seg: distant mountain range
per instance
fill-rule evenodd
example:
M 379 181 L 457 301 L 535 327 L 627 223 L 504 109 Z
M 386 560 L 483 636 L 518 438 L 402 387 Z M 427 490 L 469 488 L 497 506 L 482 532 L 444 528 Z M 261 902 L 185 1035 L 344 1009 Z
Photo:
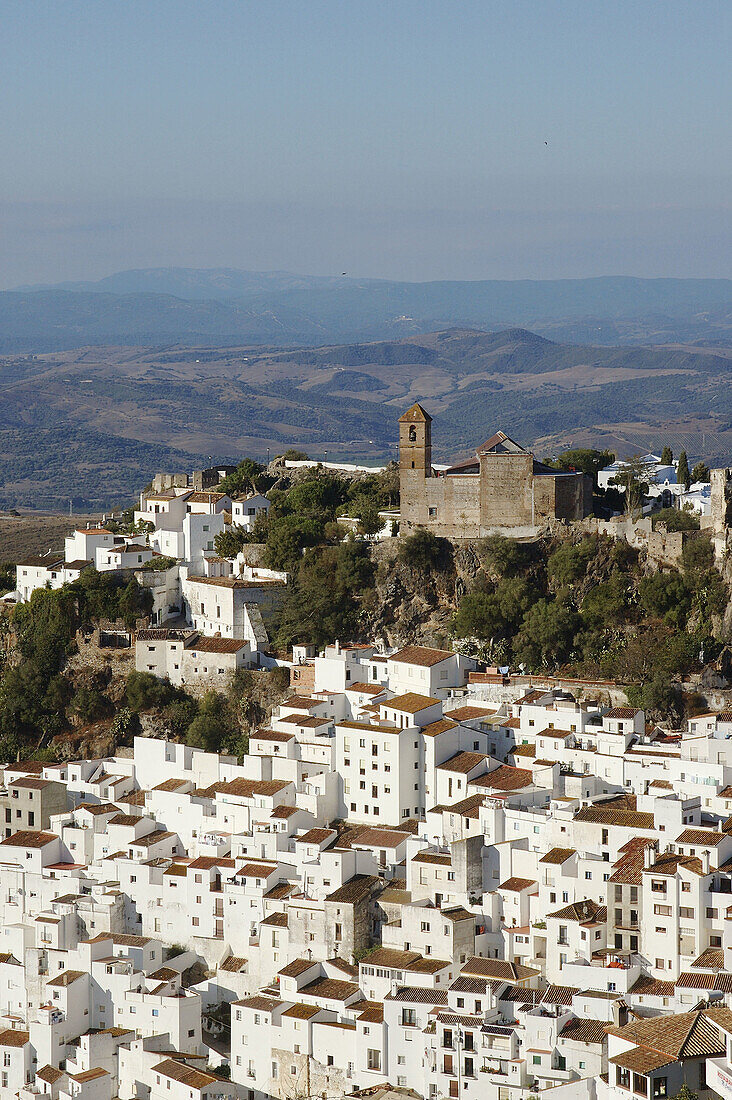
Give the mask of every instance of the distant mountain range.
M 405 338 L 318 346 L 186 345 L 173 341 L 153 347 L 111 346 L 0 356 L 0 506 L 56 507 L 73 497 L 77 507 L 97 508 L 129 499 L 159 469 L 184 471 L 214 459 L 237 460 L 246 454 L 263 459 L 295 446 L 315 457 L 382 463 L 396 457 L 396 418 L 417 399 L 434 415 L 434 454 L 436 462 L 463 456 L 499 428 L 545 457 L 571 445 L 603 446 L 622 454 L 659 450 L 666 443 L 719 465 L 732 463 L 732 348 L 603 347 L 557 343 L 519 326 L 496 332 L 451 328 Z
M 444 281 L 417 283 L 333 277 L 301 276 L 283 272 L 259 272 L 170 268 L 122 272 L 94 282 L 72 283 L 0 292 L 0 352 L 38 352 L 101 344 L 147 345 L 172 343 L 230 345 L 259 343 L 281 346 L 294 343 L 315 345 L 400 338 L 453 326 L 488 328 L 523 326 L 560 341 L 586 344 L 690 343 L 725 344 L 732 341 L 732 280 L 604 278 L 536 281 Z

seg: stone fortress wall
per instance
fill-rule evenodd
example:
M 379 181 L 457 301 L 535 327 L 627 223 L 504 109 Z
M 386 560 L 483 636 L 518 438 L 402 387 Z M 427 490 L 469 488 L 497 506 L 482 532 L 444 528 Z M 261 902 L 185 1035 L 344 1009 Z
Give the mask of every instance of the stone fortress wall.
M 591 480 L 580 473 L 555 472 L 537 462 L 531 453 L 500 432 L 478 450 L 474 459 L 447 469 L 435 468 L 432 463 L 431 417 L 416 403 L 399 419 L 399 444 L 401 532 L 406 535 L 413 527 L 424 527 L 441 536 L 453 539 L 482 537 L 494 531 L 509 528 L 514 535 L 529 535 L 550 522 L 582 520 L 591 513 Z

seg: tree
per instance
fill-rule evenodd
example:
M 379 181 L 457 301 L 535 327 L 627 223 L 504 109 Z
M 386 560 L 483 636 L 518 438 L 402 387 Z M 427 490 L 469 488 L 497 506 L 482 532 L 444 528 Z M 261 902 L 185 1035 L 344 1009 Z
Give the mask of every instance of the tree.
M 490 591 L 473 591 L 462 598 L 452 624 L 452 631 L 457 637 L 470 638 L 494 645 L 505 641 L 514 635 L 523 617 L 536 599 L 532 586 L 522 578 L 504 578 Z
M 682 551 L 682 561 L 686 577 L 704 572 L 714 566 L 714 548 L 710 538 L 704 535 L 699 535 L 686 542 Z
M 481 554 L 492 572 L 500 576 L 513 576 L 525 569 L 531 559 L 531 553 L 529 548 L 513 539 L 498 535 L 494 535 L 484 538 L 480 547 Z
M 708 465 L 702 461 L 696 463 L 691 472 L 691 480 L 693 484 L 698 482 L 705 483 L 710 483 L 710 469 Z
M 378 513 L 378 509 L 374 506 L 366 504 L 360 511 L 359 528 L 360 533 L 367 537 L 371 537 L 377 534 L 383 526 L 383 522 Z
M 686 452 L 682 450 L 679 455 L 677 470 L 677 484 L 683 484 L 688 491 L 691 481 L 691 479 Z
M 223 479 L 219 485 L 218 490 L 231 496 L 246 492 L 250 493 L 259 492 L 264 486 L 266 479 L 263 478 L 264 468 L 261 464 L 249 458 L 245 458 L 238 465 L 235 471 Z
M 613 484 L 625 490 L 625 510 L 628 517 L 636 517 L 641 511 L 643 500 L 648 490 L 649 469 L 645 460 L 639 455 L 635 455 L 625 461 L 622 468 L 613 480 Z
M 605 582 L 597 585 L 589 591 L 582 602 L 581 611 L 582 619 L 591 626 L 599 630 L 610 625 L 619 624 L 627 618 L 628 606 L 628 579 L 621 574 L 615 573 Z
M 558 469 L 570 471 L 578 470 L 591 477 L 593 481 L 593 488 L 597 489 L 597 476 L 600 471 L 615 461 L 615 454 L 607 450 L 601 451 L 589 448 L 577 448 L 569 450 L 558 455 L 552 464 Z
M 691 605 L 691 596 L 686 582 L 679 572 L 675 570 L 666 573 L 658 572 L 643 580 L 638 588 L 642 606 L 649 613 L 665 620 L 668 624 L 683 628 Z
M 666 527 L 667 531 L 671 532 L 699 530 L 700 525 L 699 520 L 692 512 L 681 509 L 673 508 L 663 508 L 653 515 L 652 520 L 654 529 L 662 522 Z
M 106 696 L 96 688 L 81 685 L 77 690 L 70 705 L 69 709 L 84 725 L 92 723 L 105 716 L 109 711 L 110 704 Z
M 374 569 L 367 544 L 350 537 L 337 547 L 326 547 L 308 551 L 303 558 L 291 585 L 288 589 L 281 615 L 277 639 L 280 646 L 287 649 L 295 642 L 312 642 L 318 644 L 332 642 L 334 638 L 354 638 L 359 636 L 361 628 L 361 608 L 372 592 Z
M 173 701 L 179 694 L 178 690 L 166 679 L 161 679 L 148 672 L 133 671 L 128 675 L 125 689 L 126 705 L 134 712 L 138 712 L 165 706 Z
M 692 1091 L 686 1083 L 684 1083 L 677 1094 L 670 1100 L 698 1100 L 698 1094 Z
M 446 571 L 452 563 L 452 546 L 448 540 L 437 536 L 424 528 L 417 528 L 414 533 L 401 539 L 399 549 L 399 561 L 411 568 L 426 573 L 433 571 Z
M 630 704 L 644 710 L 647 717 L 657 721 L 669 720 L 676 723 L 679 719 L 683 709 L 683 698 L 681 690 L 673 684 L 662 674 L 658 674 L 649 681 L 639 685 L 628 685 L 626 692 Z
M 530 609 L 524 617 L 521 627 L 514 644 L 514 653 L 517 659 L 534 669 L 561 664 L 569 656 L 580 622 L 579 616 L 565 603 L 558 600 L 539 599 Z
M 216 535 L 214 540 L 214 544 L 216 552 L 220 557 L 234 559 L 243 548 L 247 541 L 247 535 L 245 531 L 237 526 L 229 530 L 223 530 Z
M 226 745 L 240 733 L 233 720 L 226 698 L 218 692 L 211 690 L 206 692 L 199 704 L 197 717 L 191 722 L 186 735 L 186 743 L 190 746 L 213 752 L 223 752 Z
M 669 466 L 673 464 L 673 453 L 671 448 L 667 443 L 663 448 L 660 459 L 660 464 L 664 466 Z
M 596 536 L 591 535 L 583 537 L 579 543 L 565 542 L 549 556 L 547 563 L 547 575 L 557 589 L 572 584 L 584 576 L 590 563 L 597 554 L 598 541 Z

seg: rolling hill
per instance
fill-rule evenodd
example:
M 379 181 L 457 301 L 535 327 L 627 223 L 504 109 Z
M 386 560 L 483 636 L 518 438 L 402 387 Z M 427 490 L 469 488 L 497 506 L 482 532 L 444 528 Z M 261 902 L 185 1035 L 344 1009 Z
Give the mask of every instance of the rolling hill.
M 405 407 L 419 399 L 434 417 L 435 461 L 457 457 L 500 427 L 545 456 L 571 444 L 596 445 L 623 453 L 659 448 L 665 442 L 717 464 L 732 462 L 732 349 L 687 347 L 600 347 L 561 344 L 520 328 L 494 332 L 454 328 L 403 339 L 341 345 L 282 347 L 271 344 L 228 347 L 171 344 L 161 347 L 108 346 L 0 357 L 0 506 L 57 507 L 73 498 L 78 507 L 98 508 L 127 499 L 158 469 L 187 469 L 213 458 L 235 460 L 246 454 L 261 458 L 295 446 L 315 456 L 381 463 L 395 457 L 396 420 Z
M 202 345 L 234 346 L 255 343 L 320 345 L 398 339 L 455 326 L 484 328 L 524 327 L 561 342 L 603 344 L 732 341 L 732 280 L 645 279 L 622 277 L 544 281 L 446 281 L 417 283 L 294 275 L 284 272 L 251 272 L 222 269 L 157 269 L 119 273 L 98 281 L 0 292 L 0 352 L 40 352 L 96 344 L 146 345 L 172 342 Z

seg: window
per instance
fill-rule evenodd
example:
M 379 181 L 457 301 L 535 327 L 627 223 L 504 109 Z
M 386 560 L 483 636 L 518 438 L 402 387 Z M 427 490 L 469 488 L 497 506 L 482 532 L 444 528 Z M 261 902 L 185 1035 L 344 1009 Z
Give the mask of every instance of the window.
M 661 1077 L 653 1080 L 653 1086 L 652 1095 L 655 1100 L 660 1100 L 667 1096 L 667 1077 Z M 705 1065 L 702 1061 L 699 1066 L 700 1070 L 700 1074 L 705 1069 Z M 705 1088 L 705 1083 L 700 1086 Z
M 616 1066 L 616 1085 L 625 1089 L 630 1089 L 630 1071 L 620 1066 Z
M 633 1092 L 641 1096 L 647 1096 L 648 1088 L 648 1080 L 644 1075 L 633 1073 Z

